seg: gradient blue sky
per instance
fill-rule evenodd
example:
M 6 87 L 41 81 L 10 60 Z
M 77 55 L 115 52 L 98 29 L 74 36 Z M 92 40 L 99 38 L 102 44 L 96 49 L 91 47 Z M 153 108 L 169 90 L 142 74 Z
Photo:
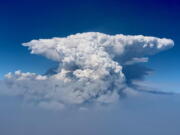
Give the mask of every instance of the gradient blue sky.
M 134 35 L 140 34 L 150 36 L 164 37 L 173 39 L 175 43 L 175 47 L 174 48 L 151 57 L 150 62 L 147 64 L 156 71 L 149 79 L 151 81 L 161 83 L 169 83 L 169 85 L 173 87 L 173 90 L 178 90 L 178 84 L 180 76 L 180 34 L 180 2 L 177 0 L 103 0 L 61 0 L 57 1 L 53 0 L 0 0 L 0 78 L 8 72 L 20 69 L 25 72 L 28 71 L 30 72 L 43 73 L 53 64 L 55 65 L 55 63 L 44 58 L 43 57 L 29 54 L 27 48 L 21 46 L 22 43 L 33 39 L 57 37 L 65 36 L 76 33 L 94 31 L 110 34 L 120 34 L 118 33 Z
M 150 62 L 146 64 L 151 68 L 155 70 L 154 74 L 148 77 L 148 83 L 147 85 L 170 91 L 180 91 L 180 41 L 180 0 L 70 0 L 17 0 L 0 0 L 0 79 L 2 79 L 4 74 L 20 69 L 24 72 L 30 72 L 43 73 L 55 63 L 41 56 L 31 55 L 26 47 L 21 46 L 22 42 L 27 42 L 33 39 L 57 37 L 61 37 L 80 32 L 88 32 L 95 31 L 110 34 L 123 34 L 136 35 L 140 34 L 150 36 L 170 38 L 174 40 L 175 44 L 174 48 L 160 53 L 150 58 Z M 20 97 L 12 97 L 0 95 L 0 134 L 3 135 L 89 135 L 180 135 L 180 116 L 180 98 L 179 94 L 175 95 L 164 95 L 141 93 L 141 95 L 125 98 L 118 103 L 111 106 L 105 106 L 84 111 L 71 109 L 60 112 L 56 112 L 42 109 L 23 102 Z

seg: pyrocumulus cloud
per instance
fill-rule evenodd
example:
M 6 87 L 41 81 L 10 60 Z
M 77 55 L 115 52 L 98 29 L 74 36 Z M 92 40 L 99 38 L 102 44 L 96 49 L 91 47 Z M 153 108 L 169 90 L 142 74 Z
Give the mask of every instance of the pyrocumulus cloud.
M 128 95 L 130 89 L 133 90 L 130 85 L 133 80 L 138 80 L 142 79 L 144 75 L 148 74 L 149 69 L 139 65 L 139 63 L 148 62 L 148 56 L 170 48 L 174 45 L 173 41 L 170 39 L 145 36 L 140 35 L 134 36 L 118 34 L 119 35 L 111 35 L 95 32 L 91 32 L 87 33 L 84 33 L 72 35 L 62 38 L 43 39 L 35 40 L 22 44 L 29 48 L 32 54 L 36 54 L 44 56 L 58 63 L 58 67 L 48 72 L 47 74 L 41 75 L 34 73 L 24 73 L 19 70 L 13 73 L 9 73 L 5 75 L 5 79 L 0 81 L 1 85 L 0 91 L 5 94 L 17 96 L 22 96 L 26 101 L 30 101 L 38 105 L 46 108 L 59 109 L 70 106 L 79 106 L 81 107 L 87 104 L 109 104 L 118 101 L 121 96 Z

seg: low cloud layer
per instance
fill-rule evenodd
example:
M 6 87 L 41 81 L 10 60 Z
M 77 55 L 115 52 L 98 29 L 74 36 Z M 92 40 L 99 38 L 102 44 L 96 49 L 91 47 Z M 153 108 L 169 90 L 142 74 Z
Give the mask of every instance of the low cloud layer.
M 76 34 L 63 38 L 41 39 L 28 42 L 22 44 L 30 49 L 32 54 L 36 54 L 41 55 L 58 63 L 58 67 L 49 69 L 47 73 L 43 75 L 39 75 L 34 73 L 24 73 L 20 71 L 16 71 L 15 73 L 9 73 L 6 75 L 4 80 L 0 81 L 0 91 L 5 94 L 17 96 L 21 96 L 26 100 L 34 103 L 40 106 L 51 109 L 61 109 L 65 107 L 73 107 L 75 106 L 82 107 L 89 104 L 107 104 L 115 102 L 120 98 L 133 92 L 134 88 L 132 85 L 134 81 L 140 80 L 151 71 L 148 67 L 144 67 L 139 63 L 148 62 L 148 56 L 153 55 L 161 51 L 163 51 L 173 47 L 174 43 L 171 39 L 151 37 L 139 35 L 137 36 L 128 36 L 120 34 L 118 35 L 110 35 L 94 32 L 90 32 L 88 33 Z

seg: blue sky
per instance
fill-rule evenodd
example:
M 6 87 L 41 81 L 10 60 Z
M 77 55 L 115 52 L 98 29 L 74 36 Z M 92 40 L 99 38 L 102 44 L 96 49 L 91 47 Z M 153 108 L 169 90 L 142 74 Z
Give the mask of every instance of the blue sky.
M 180 92 L 180 59 L 180 0 L 58 0 L 0 0 L 0 80 L 7 73 L 20 69 L 24 72 L 34 72 L 40 74 L 45 73 L 47 69 L 58 64 L 39 55 L 32 55 L 29 50 L 20 44 L 27 42 L 33 39 L 58 37 L 62 37 L 77 33 L 88 32 L 99 32 L 110 34 L 141 35 L 170 38 L 174 40 L 175 46 L 171 49 L 162 52 L 150 57 L 150 61 L 144 65 L 146 65 L 155 71 L 151 76 L 147 77 L 147 81 L 144 82 L 146 86 L 156 87 L 161 90 L 173 91 Z M 118 104 L 114 104 L 111 106 L 103 106 L 84 111 L 71 109 L 63 111 L 57 112 L 42 109 L 22 101 L 21 96 L 13 97 L 5 96 L 0 94 L 0 134 L 7 135 L 11 134 L 18 135 L 60 135 L 93 135 L 120 135 L 118 134 L 127 135 L 179 135 L 180 131 L 179 127 L 180 123 L 179 117 L 180 109 L 179 107 L 180 101 L 179 95 L 153 95 L 144 93 L 140 95 L 125 98 Z
M 151 77 L 156 80 L 178 82 L 180 75 L 180 64 L 179 60 L 180 56 L 180 39 L 179 37 L 180 33 L 179 28 L 180 30 L 180 3 L 175 0 L 161 0 L 157 1 L 153 0 L 149 1 L 137 0 L 132 1 L 128 0 L 119 1 L 114 0 L 110 1 L 106 0 L 102 1 L 101 0 L 79 1 L 81 0 L 73 1 L 57 1 L 53 0 L 49 1 L 33 0 L 16 0 L 12 1 L 8 0 L 1 0 L 0 3 L 0 23 L 1 21 L 0 30 L 0 74 L 1 78 L 5 73 L 19 69 L 26 71 L 41 73 L 46 71 L 45 67 L 54 63 L 40 56 L 36 56 L 30 55 L 27 49 L 21 46 L 22 43 L 33 39 L 66 36 L 74 33 L 83 32 L 96 31 L 111 34 L 118 34 L 118 33 L 134 35 L 140 34 L 150 36 L 165 37 L 174 39 L 175 44 L 174 48 L 151 57 L 149 65 L 158 72 Z

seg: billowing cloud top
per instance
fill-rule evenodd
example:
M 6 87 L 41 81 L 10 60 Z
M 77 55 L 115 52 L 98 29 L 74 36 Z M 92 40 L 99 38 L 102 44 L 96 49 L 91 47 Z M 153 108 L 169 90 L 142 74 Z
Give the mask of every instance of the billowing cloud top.
M 9 94 L 20 95 L 26 99 L 34 102 L 43 107 L 60 109 L 66 106 L 79 106 L 91 103 L 99 104 L 111 103 L 117 101 L 121 95 L 126 94 L 126 90 L 130 88 L 127 82 L 133 81 L 128 76 L 134 67 L 138 70 L 138 63 L 147 62 L 148 60 L 147 56 L 154 54 L 172 47 L 174 43 L 171 39 L 142 36 L 142 35 L 135 36 L 115 35 L 114 36 L 95 32 L 91 32 L 87 33 L 77 34 L 63 38 L 41 39 L 37 40 L 33 40 L 27 43 L 23 43 L 23 46 L 28 46 L 32 54 L 39 54 L 59 63 L 59 66 L 47 74 L 43 75 L 38 75 L 34 73 L 22 73 L 21 71 L 17 71 L 14 73 L 7 73 L 5 80 L 1 81 L 2 91 Z M 132 79 L 139 79 L 135 77 Z

